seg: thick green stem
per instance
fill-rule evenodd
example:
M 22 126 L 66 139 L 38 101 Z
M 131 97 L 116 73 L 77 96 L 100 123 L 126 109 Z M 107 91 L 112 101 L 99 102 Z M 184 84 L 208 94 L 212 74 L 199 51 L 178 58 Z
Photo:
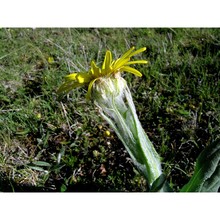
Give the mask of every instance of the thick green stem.
M 109 123 L 116 133 L 128 152 L 139 171 L 144 175 L 147 180 L 150 188 L 153 182 L 160 177 L 162 173 L 161 169 L 161 165 L 159 156 L 153 146 L 146 133 L 145 133 L 137 116 L 135 108 L 130 91 L 125 80 L 121 78 L 108 78 L 106 83 L 102 81 L 102 84 L 96 86 L 93 91 L 95 104 L 100 108 L 100 112 L 103 118 Z M 112 86 L 110 91 L 109 86 L 110 82 Z M 115 90 L 111 89 L 115 86 Z

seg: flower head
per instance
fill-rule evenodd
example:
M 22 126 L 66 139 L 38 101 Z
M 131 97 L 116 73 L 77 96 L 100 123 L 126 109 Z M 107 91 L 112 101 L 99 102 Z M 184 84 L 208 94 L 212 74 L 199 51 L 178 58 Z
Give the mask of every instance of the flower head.
M 142 60 L 130 61 L 131 57 L 142 52 L 146 50 L 146 48 L 144 47 L 139 49 L 135 51 L 135 47 L 132 47 L 119 58 L 115 60 L 112 59 L 112 55 L 111 51 L 107 50 L 105 56 L 103 63 L 101 68 L 97 66 L 95 62 L 93 61 L 91 62 L 91 66 L 89 71 L 87 72 L 71 73 L 65 77 L 65 81 L 60 87 L 58 90 L 58 93 L 67 93 L 73 89 L 79 87 L 86 85 L 88 85 L 87 99 L 91 97 L 91 90 L 93 86 L 94 83 L 101 78 L 106 77 L 116 76 L 116 75 L 121 73 L 122 72 L 129 72 L 137 76 L 141 77 L 142 75 L 139 71 L 134 68 L 130 67 L 130 65 L 135 64 L 146 64 L 147 62 L 146 60 Z

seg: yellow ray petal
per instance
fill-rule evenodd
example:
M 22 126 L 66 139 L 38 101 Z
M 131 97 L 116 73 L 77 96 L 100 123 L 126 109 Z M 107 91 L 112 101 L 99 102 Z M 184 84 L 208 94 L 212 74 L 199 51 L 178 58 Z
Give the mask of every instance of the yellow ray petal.
M 122 59 L 130 57 L 129 54 L 130 56 L 131 52 L 136 48 L 134 46 L 131 48 L 120 57 Z
M 116 70 L 117 70 L 123 66 L 127 64 L 126 63 L 131 59 L 127 58 L 123 58 L 125 59 L 120 58 L 117 60 L 116 61 L 113 66 L 113 69 Z
M 76 75 L 79 73 L 72 73 L 70 74 L 66 76 L 65 75 L 65 80 L 69 81 L 70 80 L 76 80 Z
M 92 61 L 91 64 L 91 71 L 94 76 L 95 77 L 99 77 L 101 72 L 100 68 L 98 67 L 94 61 Z
M 125 65 L 138 64 L 146 64 L 149 62 L 145 60 L 137 60 L 135 61 L 130 61 L 125 64 Z
M 131 67 L 127 66 L 123 66 L 121 69 L 121 71 L 129 72 L 132 73 L 137 76 L 141 77 L 142 75 L 139 71 Z
M 59 88 L 57 91 L 58 94 L 65 93 L 67 93 L 71 91 L 71 90 L 76 88 L 82 86 L 82 84 L 72 81 L 68 81 L 68 82 L 63 83 Z
M 137 50 L 132 53 L 131 53 L 129 57 L 131 57 L 146 50 L 146 47 L 142 47 L 144 48 L 141 48 Z
M 90 82 L 88 87 L 88 91 L 86 95 L 86 99 L 89 100 L 91 97 L 91 93 L 92 87 L 96 80 L 100 79 L 98 78 L 93 79 L 91 82 Z
M 84 84 L 90 82 L 92 79 L 91 75 L 88 73 L 78 73 L 76 77 L 77 82 L 81 84 Z
M 105 72 L 110 69 L 110 68 L 112 61 L 112 55 L 111 51 L 108 50 L 106 53 L 102 67 L 102 70 L 107 70 Z

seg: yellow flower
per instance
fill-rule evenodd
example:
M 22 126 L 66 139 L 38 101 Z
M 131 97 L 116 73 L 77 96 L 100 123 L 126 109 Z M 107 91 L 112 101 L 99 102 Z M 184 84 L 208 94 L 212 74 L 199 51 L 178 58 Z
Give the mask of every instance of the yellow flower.
M 41 119 L 41 113 L 37 113 L 36 116 L 37 119 Z
M 48 57 L 48 62 L 49 64 L 53 64 L 54 62 L 54 58 L 52 57 Z
M 104 131 L 104 136 L 106 137 L 110 137 L 111 133 L 109 130 L 105 130 L 107 131 Z
M 87 99 L 88 98 L 90 98 L 91 94 L 91 90 L 95 81 L 103 77 L 107 77 L 114 76 L 121 73 L 122 72 L 129 72 L 137 76 L 141 77 L 142 75 L 139 71 L 134 68 L 130 67 L 130 65 L 135 64 L 146 64 L 147 62 L 146 60 L 142 60 L 130 61 L 131 57 L 140 53 L 146 50 L 146 48 L 144 47 L 139 49 L 135 51 L 135 47 L 130 48 L 126 53 L 116 60 L 113 60 L 111 51 L 107 50 L 105 56 L 103 63 L 101 68 L 97 66 L 95 62 L 93 60 L 91 63 L 91 67 L 89 71 L 88 72 L 72 73 L 68 75 L 65 77 L 65 81 L 60 87 L 58 90 L 58 93 L 67 93 L 73 89 L 79 87 L 86 85 L 88 85 Z

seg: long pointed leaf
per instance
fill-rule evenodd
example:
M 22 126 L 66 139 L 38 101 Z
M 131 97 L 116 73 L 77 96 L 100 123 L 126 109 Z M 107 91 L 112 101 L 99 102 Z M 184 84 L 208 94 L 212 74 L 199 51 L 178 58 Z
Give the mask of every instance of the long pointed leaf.
M 181 189 L 181 192 L 217 192 L 220 187 L 220 140 L 218 140 L 214 142 L 209 146 L 202 151 L 197 160 L 195 170 L 193 175 L 189 182 Z

